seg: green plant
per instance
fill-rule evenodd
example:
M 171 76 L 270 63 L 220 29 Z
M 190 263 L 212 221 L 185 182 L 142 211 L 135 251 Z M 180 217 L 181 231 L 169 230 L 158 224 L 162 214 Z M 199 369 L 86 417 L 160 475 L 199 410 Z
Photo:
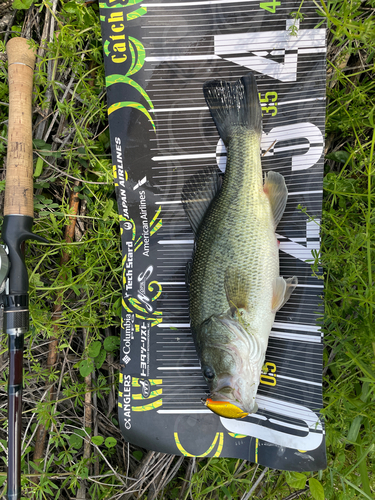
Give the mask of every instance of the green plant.
M 82 2 L 64 2 L 54 11 L 50 0 L 40 0 L 32 11 L 40 23 L 33 27 L 33 37 L 39 41 L 40 53 L 37 63 L 34 106 L 35 150 L 35 231 L 49 240 L 49 244 L 27 243 L 26 253 L 29 272 L 32 327 L 25 342 L 25 364 L 24 417 L 27 422 L 22 465 L 24 493 L 31 499 L 70 498 L 85 488 L 87 498 L 112 498 L 128 489 L 137 491 L 138 497 L 146 500 L 148 488 L 160 480 L 159 472 L 165 469 L 174 472 L 166 485 L 160 481 L 159 498 L 234 499 L 254 498 L 274 500 L 322 498 L 329 500 L 369 499 L 374 497 L 375 481 L 372 466 L 375 457 L 374 404 L 375 372 L 374 291 L 374 193 L 374 56 L 375 52 L 374 1 L 316 0 L 315 5 L 329 26 L 328 55 L 326 165 L 325 169 L 321 253 L 316 253 L 312 273 L 322 266 L 325 286 L 324 412 L 327 436 L 328 468 L 313 474 L 276 471 L 235 459 L 169 457 L 138 449 L 124 442 L 119 431 L 113 394 L 119 360 L 117 347 L 121 308 L 121 257 L 119 227 L 113 186 L 106 113 L 104 73 L 98 7 L 85 7 Z M 6 63 L 0 59 L 0 157 L 2 165 L 6 151 L 8 92 Z M 70 193 L 76 193 L 80 201 L 75 242 L 66 242 L 63 232 L 72 219 Z M 4 406 L 0 411 L 0 446 L 3 459 L 0 466 L 0 495 L 5 485 L 6 414 Z M 42 459 L 34 460 L 36 428 L 41 422 L 48 429 L 48 441 Z M 8 35 L 22 33 L 25 10 L 34 3 L 30 0 L 16 0 L 13 5 L 19 10 Z M 59 360 L 49 369 L 45 364 L 48 345 L 55 341 Z M 0 388 L 5 398 L 7 374 L 6 362 L 0 365 Z M 0 353 L 5 360 L 6 340 L 2 335 Z M 88 422 L 88 410 L 92 406 L 97 417 Z M 280 2 L 265 2 L 271 13 Z M 5 51 L 3 32 L 0 36 L 0 53 Z M 302 22 L 299 8 L 292 16 Z M 59 265 L 63 252 L 69 258 Z M 48 392 L 52 385 L 56 398 Z M 0 195 L 5 182 L 0 181 Z M 45 27 L 46 39 L 41 38 Z

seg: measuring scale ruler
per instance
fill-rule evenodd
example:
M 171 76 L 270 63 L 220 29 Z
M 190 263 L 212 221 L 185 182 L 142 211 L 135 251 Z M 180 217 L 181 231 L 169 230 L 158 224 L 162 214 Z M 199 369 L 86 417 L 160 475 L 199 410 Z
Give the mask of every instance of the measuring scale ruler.
M 123 259 L 121 341 L 120 351 L 121 367 L 118 403 L 120 427 L 125 440 L 148 449 L 185 456 L 239 457 L 276 469 L 305 471 L 323 469 L 326 465 L 324 427 L 320 413 L 322 406 L 322 334 L 317 323 L 323 312 L 323 283 L 319 268 L 313 275 L 311 265 L 320 250 L 319 223 L 321 215 L 325 110 L 325 71 L 326 31 L 312 1 L 275 1 L 270 2 L 227 0 L 179 1 L 105 0 L 100 3 L 113 169 L 120 217 Z M 181 191 L 187 179 L 208 167 L 215 167 L 225 173 L 226 152 L 204 100 L 202 86 L 207 80 L 220 79 L 234 82 L 250 71 L 255 74 L 263 113 L 262 166 L 264 171 L 275 170 L 284 176 L 289 192 L 286 210 L 277 228 L 280 253 L 280 276 L 298 276 L 298 284 L 290 299 L 277 314 L 271 333 L 257 397 L 258 412 L 240 420 L 222 418 L 210 412 L 200 401 L 208 395 L 208 387 L 202 375 L 190 328 L 185 270 L 193 251 L 193 234 L 181 203 Z

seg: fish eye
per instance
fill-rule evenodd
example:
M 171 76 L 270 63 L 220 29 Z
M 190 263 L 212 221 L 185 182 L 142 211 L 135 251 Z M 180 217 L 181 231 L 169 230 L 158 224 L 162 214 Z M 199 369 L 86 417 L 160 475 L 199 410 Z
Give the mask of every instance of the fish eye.
M 215 374 L 212 368 L 210 367 L 206 367 L 203 372 L 205 378 L 209 380 L 213 380 L 215 376 Z

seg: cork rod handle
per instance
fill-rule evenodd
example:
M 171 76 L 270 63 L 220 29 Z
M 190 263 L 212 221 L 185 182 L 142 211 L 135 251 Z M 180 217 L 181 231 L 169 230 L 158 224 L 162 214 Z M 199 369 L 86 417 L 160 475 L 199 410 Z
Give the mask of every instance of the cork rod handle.
M 32 135 L 32 99 L 33 77 L 35 61 L 35 56 L 26 39 L 22 38 L 13 38 L 7 43 L 9 90 L 9 114 L 8 137 L 6 181 L 4 208 L 4 215 L 24 215 L 33 217 L 33 178 Z

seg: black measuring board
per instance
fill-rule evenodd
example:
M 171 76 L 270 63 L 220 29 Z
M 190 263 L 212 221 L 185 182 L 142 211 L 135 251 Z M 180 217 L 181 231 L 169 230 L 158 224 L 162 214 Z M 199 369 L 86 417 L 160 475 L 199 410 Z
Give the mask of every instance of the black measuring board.
M 317 321 L 322 315 L 323 281 L 312 274 L 311 261 L 320 247 L 319 224 L 321 213 L 325 111 L 325 71 L 326 31 L 313 1 L 196 0 L 188 1 L 102 0 L 100 5 L 113 167 L 121 226 L 123 273 L 121 360 L 122 367 L 118 401 L 121 432 L 126 440 L 148 449 L 189 456 L 239 457 L 277 469 L 305 471 L 326 468 L 324 426 L 319 412 L 322 407 L 322 336 Z M 200 401 L 207 396 L 208 389 L 201 372 L 190 329 L 187 288 L 185 283 L 186 265 L 192 256 L 194 238 L 181 203 L 181 191 L 188 178 L 209 166 L 225 171 L 226 153 L 203 97 L 202 86 L 207 80 L 219 78 L 233 82 L 250 71 L 256 76 L 263 116 L 262 169 L 279 171 L 285 178 L 289 194 L 286 209 L 277 231 L 280 247 L 280 276 L 298 276 L 298 286 L 285 306 L 277 313 L 271 334 L 257 397 L 259 411 L 240 420 L 225 419 L 213 414 Z

